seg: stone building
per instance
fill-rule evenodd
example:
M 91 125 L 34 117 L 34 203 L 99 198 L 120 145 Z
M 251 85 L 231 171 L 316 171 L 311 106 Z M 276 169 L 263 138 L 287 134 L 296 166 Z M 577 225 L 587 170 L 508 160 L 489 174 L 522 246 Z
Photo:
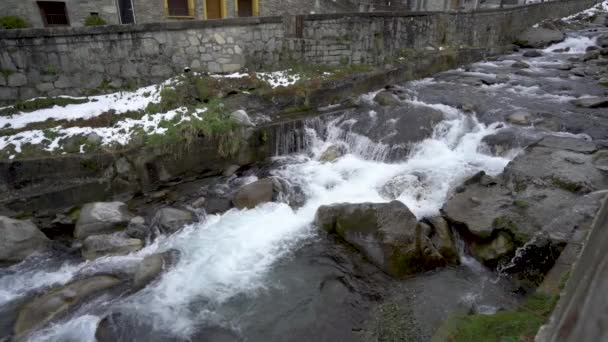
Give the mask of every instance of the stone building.
M 71 26 L 83 26 L 86 18 L 90 16 L 100 16 L 107 24 L 149 23 L 153 22 L 214 19 L 240 17 L 281 15 L 285 13 L 296 14 L 374 11 L 417 10 L 441 10 L 456 0 L 55 0 L 51 1 L 25 0 L 0 0 L 0 16 L 8 15 L 21 17 L 27 21 L 30 27 Z M 431 6 L 425 4 L 436 4 Z

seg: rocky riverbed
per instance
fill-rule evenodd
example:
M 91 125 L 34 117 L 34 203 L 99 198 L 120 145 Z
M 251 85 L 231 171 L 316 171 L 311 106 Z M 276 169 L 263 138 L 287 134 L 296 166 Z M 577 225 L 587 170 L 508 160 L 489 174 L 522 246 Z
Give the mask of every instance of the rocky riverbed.
M 278 156 L 254 165 L 227 167 L 222 175 L 194 180 L 182 180 L 126 201 L 88 203 L 48 219 L 32 222 L 19 217 L 0 217 L 0 318 L 0 340 L 45 341 L 425 341 L 431 339 L 440 325 L 454 312 L 487 315 L 517 307 L 523 298 L 538 288 L 559 293 L 558 282 L 569 269 L 553 266 L 573 261 L 569 252 L 582 242 L 608 185 L 608 28 L 602 4 L 595 9 L 571 18 L 541 24 L 520 37 L 518 51 L 420 80 L 386 87 L 358 98 L 351 106 L 327 109 L 323 115 L 287 124 L 276 140 Z

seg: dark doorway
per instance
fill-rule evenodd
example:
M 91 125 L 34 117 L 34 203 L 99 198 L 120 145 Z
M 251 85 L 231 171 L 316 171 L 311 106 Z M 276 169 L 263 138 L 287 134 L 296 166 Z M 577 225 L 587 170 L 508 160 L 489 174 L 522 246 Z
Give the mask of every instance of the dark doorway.
M 38 1 L 37 3 L 45 26 L 69 26 L 69 20 L 66 7 L 65 2 L 53 1 Z
M 241 17 L 249 17 L 253 16 L 253 0 L 238 0 L 238 16 Z
M 135 23 L 134 13 L 133 9 L 132 0 L 118 0 L 119 11 L 120 19 L 120 23 L 123 24 L 131 24 Z
M 209 19 L 221 19 L 222 17 L 221 4 L 221 0 L 205 0 L 206 2 L 206 11 L 207 9 L 206 18 Z

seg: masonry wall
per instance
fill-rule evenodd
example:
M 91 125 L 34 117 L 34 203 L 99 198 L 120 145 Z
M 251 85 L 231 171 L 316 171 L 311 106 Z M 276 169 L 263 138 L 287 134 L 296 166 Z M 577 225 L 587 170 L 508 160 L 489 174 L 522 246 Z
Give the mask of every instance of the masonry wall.
M 301 16 L 244 18 L 208 21 L 188 21 L 125 26 L 14 30 L 0 31 L 0 103 L 9 103 L 38 96 L 79 95 L 120 88 L 127 85 L 156 83 L 183 71 L 184 67 L 216 73 L 229 73 L 245 68 L 274 67 L 295 62 L 316 64 L 377 64 L 390 63 L 398 59 L 405 62 L 413 49 L 444 48 L 448 49 L 473 48 L 486 48 L 489 54 L 501 46 L 512 42 L 514 37 L 524 29 L 545 18 L 566 16 L 592 6 L 594 0 L 571 0 L 530 5 L 526 7 L 475 12 L 429 13 L 408 14 L 383 12 L 379 13 L 325 14 Z M 300 32 L 294 22 L 299 20 L 302 24 Z
M 70 21 L 70 25 L 76 27 L 83 26 L 85 20 L 92 12 L 97 13 L 109 24 L 119 24 L 118 10 L 116 4 L 116 0 L 60 0 L 66 3 L 67 13 Z M 44 25 L 37 2 L 37 0 L 0 0 L 0 16 L 10 15 L 20 17 L 26 20 L 30 27 L 43 27 Z

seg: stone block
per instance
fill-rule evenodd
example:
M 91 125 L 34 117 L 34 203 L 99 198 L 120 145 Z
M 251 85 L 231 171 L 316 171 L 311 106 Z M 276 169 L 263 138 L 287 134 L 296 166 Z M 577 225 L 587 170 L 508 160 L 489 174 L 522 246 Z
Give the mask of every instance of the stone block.
M 54 82 L 54 84 L 55 88 L 60 89 L 64 89 L 69 88 L 72 86 L 72 82 L 71 81 L 67 76 L 63 75 L 61 75 L 58 79 L 58 80 Z
M 36 89 L 40 92 L 45 93 L 55 89 L 54 85 L 52 83 L 44 82 L 45 83 L 40 83 L 36 85 Z
M 26 75 L 22 73 L 13 73 L 8 76 L 8 85 L 11 87 L 16 87 L 25 86 L 28 82 Z

